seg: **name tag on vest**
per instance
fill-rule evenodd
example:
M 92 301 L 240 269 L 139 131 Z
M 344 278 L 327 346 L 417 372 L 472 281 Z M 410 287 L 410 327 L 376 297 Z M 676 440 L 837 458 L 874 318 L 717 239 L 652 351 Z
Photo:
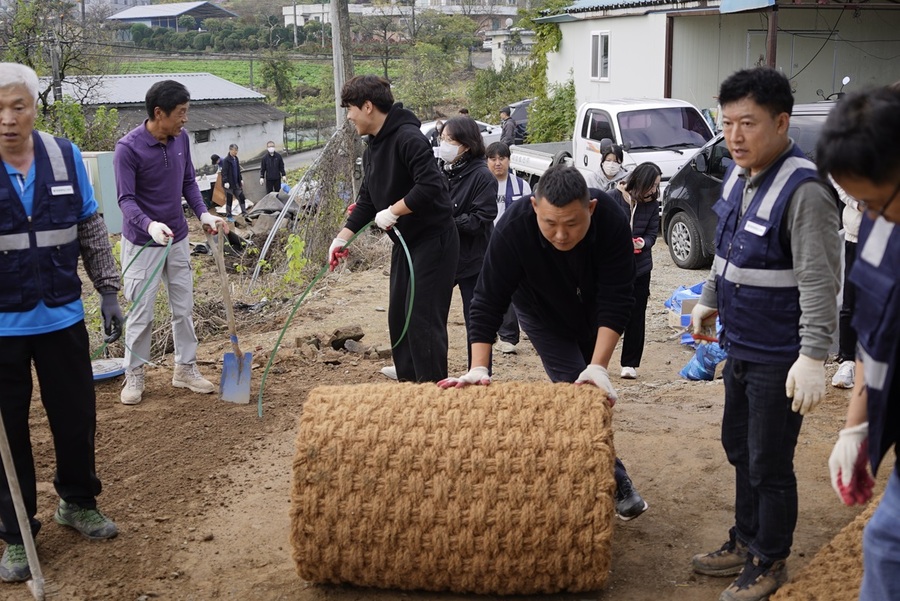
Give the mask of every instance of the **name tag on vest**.
M 50 191 L 52 196 L 69 195 L 74 194 L 74 189 L 72 185 L 59 185 L 55 186 L 51 186 Z
M 768 228 L 761 224 L 749 221 L 745 224 L 744 229 L 748 232 L 758 236 L 763 236 L 766 232 Z

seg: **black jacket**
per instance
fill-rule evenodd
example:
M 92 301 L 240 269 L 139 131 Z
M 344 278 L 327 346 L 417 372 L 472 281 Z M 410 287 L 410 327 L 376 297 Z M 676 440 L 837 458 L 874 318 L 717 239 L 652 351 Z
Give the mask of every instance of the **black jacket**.
M 275 181 L 285 176 L 285 171 L 284 162 L 282 156 L 277 152 L 271 155 L 270 156 L 267 151 L 261 162 L 260 177 L 270 181 Z
M 627 218 L 631 221 L 632 237 L 642 237 L 644 241 L 644 246 L 640 253 L 635 253 L 636 276 L 642 276 L 652 271 L 652 249 L 659 232 L 659 205 L 658 201 L 638 203 L 632 217 L 632 210 L 619 189 L 614 189 L 608 193 L 624 211 Z
M 501 126 L 501 136 L 500 141 L 505 143 L 509 146 L 515 144 L 516 123 L 510 118 L 502 121 Z
M 459 260 L 456 275 L 457 280 L 479 274 L 493 227 L 493 222 L 497 215 L 497 180 L 489 170 L 483 158 L 470 160 L 458 170 L 445 171 L 449 181 L 450 197 L 453 207 L 453 217 L 459 234 L 460 244 Z
M 592 190 L 591 197 L 598 199 L 586 237 L 570 251 L 557 251 L 540 231 L 531 202 L 521 201 L 512 204 L 493 232 L 471 305 L 469 325 L 469 342 L 492 343 L 511 299 L 517 310 L 540 319 L 545 326 L 562 336 L 570 337 L 584 347 L 590 346 L 596 338 L 598 327 L 607 327 L 619 333 L 623 332 L 628 322 L 634 300 L 633 292 L 635 275 L 631 234 L 625 214 L 607 194 Z
M 223 183 L 230 183 L 230 193 L 242 188 L 242 171 L 238 157 L 227 154 L 222 160 L 222 167 Z
M 396 103 L 390 110 L 378 135 L 370 136 L 364 155 L 364 178 L 356 204 L 346 223 L 347 228 L 356 233 L 374 218 L 377 212 L 404 198 L 412 214 L 399 217 L 396 227 L 409 245 L 413 245 L 419 240 L 438 236 L 454 226 L 447 182 L 440 172 L 430 143 L 420 130 L 420 122 L 413 113 Z M 389 230 L 389 234 L 396 243 L 396 236 Z

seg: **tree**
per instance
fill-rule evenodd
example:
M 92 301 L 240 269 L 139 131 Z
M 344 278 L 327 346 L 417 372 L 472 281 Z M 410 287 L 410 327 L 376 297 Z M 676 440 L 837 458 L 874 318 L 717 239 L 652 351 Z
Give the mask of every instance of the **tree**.
M 407 54 L 408 60 L 403 63 L 396 84 L 399 98 L 410 108 L 421 117 L 430 119 L 434 114 L 434 105 L 443 98 L 445 83 L 448 79 L 455 66 L 455 59 L 438 46 L 424 43 L 417 43 Z
M 53 104 L 53 111 L 46 115 L 39 115 L 34 126 L 38 129 L 50 132 L 69 139 L 85 151 L 112 151 L 120 135 L 118 128 L 118 111 L 101 106 L 94 111 L 85 111 L 84 107 L 70 98 L 66 98 Z
M 391 59 L 396 57 L 401 53 L 398 44 L 403 38 L 400 28 L 397 23 L 394 5 L 381 1 L 374 4 L 374 14 L 370 16 L 354 16 L 352 23 L 353 30 L 365 40 L 370 41 L 375 45 L 379 59 L 382 65 L 384 78 L 388 79 L 388 66 Z
M 294 65 L 287 53 L 271 51 L 265 56 L 260 69 L 263 87 L 274 89 L 276 94 L 276 105 L 283 105 L 286 100 L 294 96 L 293 87 Z
M 568 140 L 573 136 L 576 113 L 574 80 L 571 76 L 565 84 L 554 84 L 550 86 L 548 95 L 538 96 L 529 108 L 528 135 L 529 142 L 534 143 Z
M 495 119 L 499 108 L 514 101 L 534 96 L 531 86 L 531 69 L 529 64 L 515 64 L 511 61 L 507 61 L 499 71 L 491 68 L 476 71 L 474 84 L 469 92 L 469 108 L 473 116 L 480 118 Z
M 188 31 L 197 29 L 197 21 L 194 17 L 187 15 L 183 15 L 177 18 L 177 26 L 180 31 Z

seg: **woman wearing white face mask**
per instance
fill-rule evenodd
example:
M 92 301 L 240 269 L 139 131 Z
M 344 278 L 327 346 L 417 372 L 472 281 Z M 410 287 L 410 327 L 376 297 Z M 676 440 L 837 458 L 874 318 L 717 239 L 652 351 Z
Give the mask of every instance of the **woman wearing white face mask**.
M 459 286 L 463 304 L 464 318 L 468 328 L 470 306 L 497 213 L 497 180 L 486 165 L 484 144 L 476 122 L 468 116 L 452 117 L 444 123 L 439 150 L 439 160 L 448 179 L 450 198 L 453 205 L 453 216 L 459 234 L 460 246 L 455 282 Z
M 616 187 L 616 184 L 627 177 L 628 172 L 622 165 L 624 154 L 621 146 L 613 144 L 608 151 L 604 154 L 600 169 L 594 173 L 594 181 L 589 183 L 589 187 L 597 188 L 605 192 L 608 192 Z

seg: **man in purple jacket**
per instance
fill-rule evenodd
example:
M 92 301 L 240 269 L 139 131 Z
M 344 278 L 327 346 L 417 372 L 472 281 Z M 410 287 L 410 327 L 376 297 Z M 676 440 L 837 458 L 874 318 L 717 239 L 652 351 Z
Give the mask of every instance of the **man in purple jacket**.
M 190 154 L 189 133 L 182 127 L 187 123 L 190 94 L 183 85 L 172 79 L 155 83 L 146 94 L 146 105 L 149 118 L 118 141 L 115 149 L 114 162 L 119 204 L 124 217 L 121 262 L 126 267 L 140 253 L 124 274 L 124 295 L 132 303 L 146 286 L 146 291 L 128 315 L 125 334 L 126 348 L 125 354 L 126 380 L 121 396 L 122 404 L 133 405 L 141 402 L 144 385 L 143 365 L 149 359 L 155 301 L 161 280 L 165 282 L 170 304 L 175 352 L 175 368 L 172 382 L 175 387 L 187 388 L 197 393 L 212 393 L 215 386 L 201 375 L 196 365 L 197 340 L 192 319 L 193 297 L 188 228 L 181 202 L 183 195 L 208 232 L 221 226 L 227 234 L 227 225 L 223 219 L 207 212 L 197 184 Z M 165 255 L 165 263 L 152 281 L 147 281 Z

